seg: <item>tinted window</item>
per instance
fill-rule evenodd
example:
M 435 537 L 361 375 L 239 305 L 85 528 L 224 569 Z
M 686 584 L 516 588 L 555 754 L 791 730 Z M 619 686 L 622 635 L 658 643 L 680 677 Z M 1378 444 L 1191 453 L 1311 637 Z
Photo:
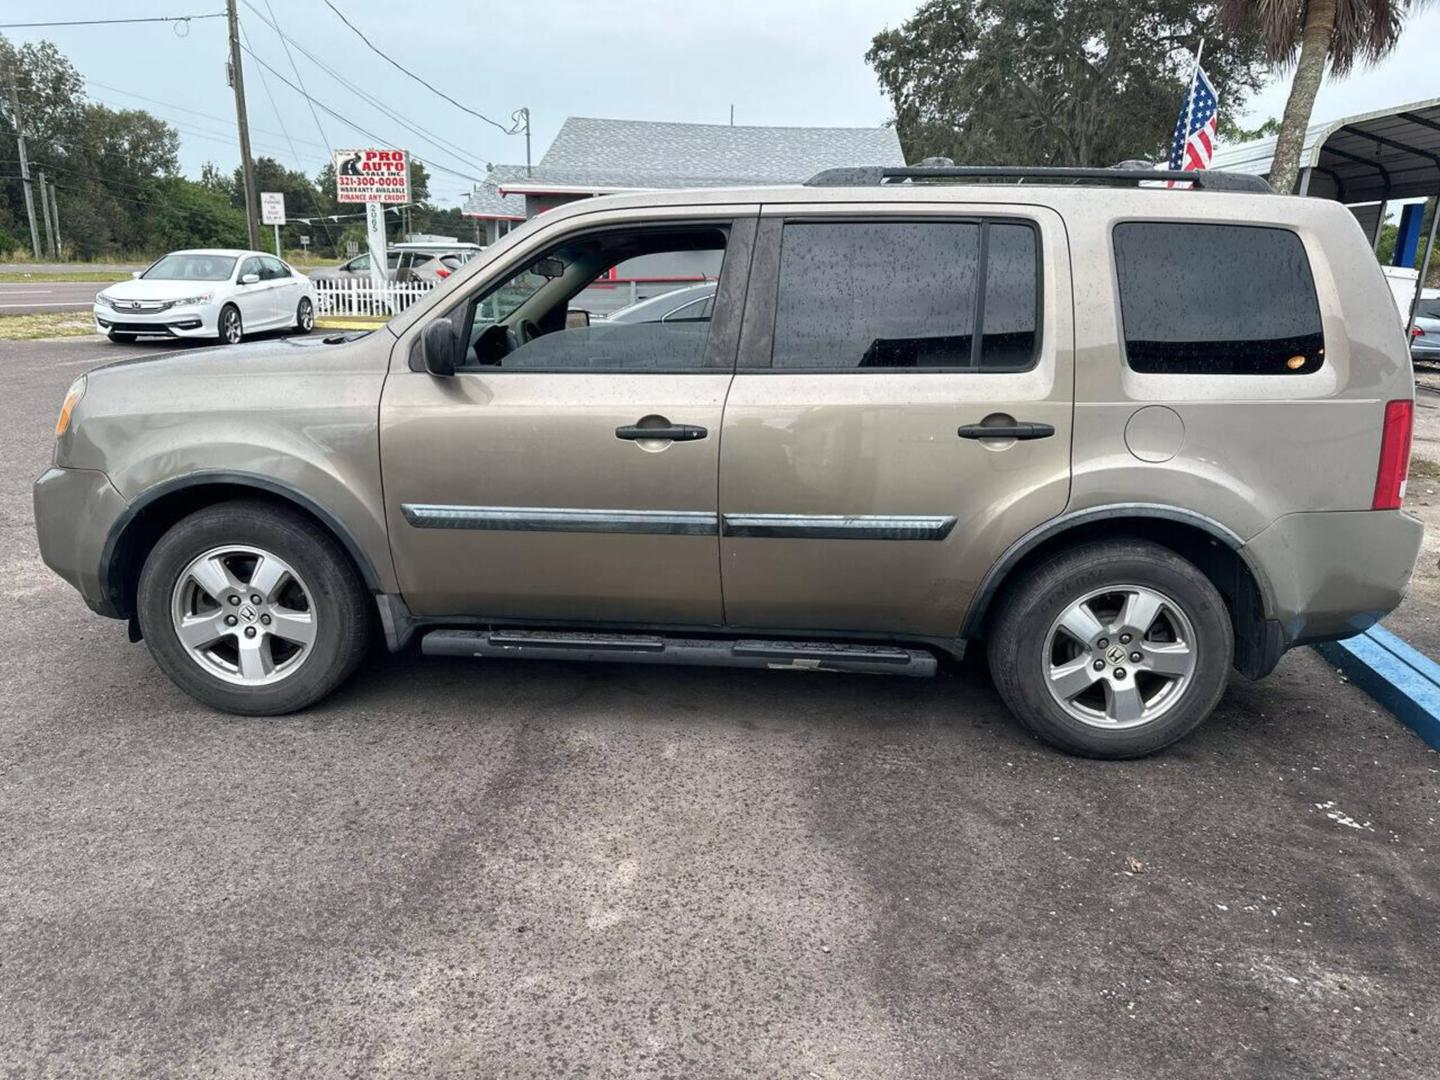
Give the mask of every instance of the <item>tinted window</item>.
M 251 274 L 260 277 L 262 268 L 260 259 L 256 257 L 252 257 L 245 260 L 239 270 L 237 280 Z
M 787 224 L 783 231 L 773 367 L 791 369 L 1017 369 L 1033 364 L 1038 320 L 1037 237 L 1031 226 L 1008 223 L 963 223 L 848 222 L 827 224 Z M 981 348 L 975 348 L 976 323 L 981 323 Z
M 1428 298 L 1422 298 L 1417 307 L 1416 312 L 1417 316 L 1433 319 L 1440 319 L 1440 299 Z
M 278 259 L 266 256 L 261 259 L 263 279 L 274 279 L 289 278 L 290 272 Z
M 1140 372 L 1198 374 L 1305 374 L 1323 365 L 1324 347 L 1320 314 L 1310 267 L 1300 237 L 1288 230 L 1266 227 L 1167 223 L 1126 223 L 1114 227 L 1114 243 L 1127 359 L 1131 368 Z
M 982 319 L 983 329 L 980 367 L 1012 369 L 1027 367 L 1033 362 L 1037 335 L 1039 302 L 1038 235 L 1030 226 L 993 222 L 988 229 L 987 262 Z

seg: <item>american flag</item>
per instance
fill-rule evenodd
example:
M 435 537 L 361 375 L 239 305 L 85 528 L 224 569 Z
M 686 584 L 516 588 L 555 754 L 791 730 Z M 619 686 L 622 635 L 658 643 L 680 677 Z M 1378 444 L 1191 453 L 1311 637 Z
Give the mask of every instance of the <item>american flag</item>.
M 1183 105 L 1176 125 L 1169 160 L 1169 168 L 1173 170 L 1192 170 L 1208 168 L 1216 141 L 1218 96 L 1203 67 L 1196 70 L 1193 89 Z

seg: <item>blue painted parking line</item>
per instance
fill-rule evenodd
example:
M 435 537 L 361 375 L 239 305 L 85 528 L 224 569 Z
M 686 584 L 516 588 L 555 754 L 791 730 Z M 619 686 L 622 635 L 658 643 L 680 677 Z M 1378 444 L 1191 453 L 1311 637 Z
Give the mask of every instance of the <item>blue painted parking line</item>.
M 1324 658 L 1347 675 L 1350 680 L 1410 727 L 1430 746 L 1440 749 L 1440 666 L 1388 631 L 1376 626 L 1362 634 L 1343 641 L 1322 643 L 1314 647 Z

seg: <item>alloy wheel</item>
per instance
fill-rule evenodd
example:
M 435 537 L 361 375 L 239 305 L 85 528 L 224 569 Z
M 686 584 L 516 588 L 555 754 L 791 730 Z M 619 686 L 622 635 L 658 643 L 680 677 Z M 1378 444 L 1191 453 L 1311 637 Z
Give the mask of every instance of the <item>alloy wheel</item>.
M 301 332 L 308 332 L 313 328 L 314 320 L 313 303 L 307 298 L 300 301 L 297 323 Z
M 222 335 L 225 341 L 230 344 L 237 344 L 242 340 L 243 330 L 240 315 L 234 308 L 228 308 L 222 315 Z
M 1053 623 L 1047 635 L 1044 657 L 1047 688 L 1055 702 L 1071 717 L 1090 726 L 1111 730 L 1130 729 L 1155 721 L 1181 698 L 1196 673 L 1197 643 L 1191 621 L 1176 601 L 1154 588 L 1136 585 L 1114 585 L 1087 594 L 1069 605 Z
M 317 618 L 308 586 L 288 563 L 271 552 L 245 545 L 232 545 L 208 550 L 191 561 L 178 577 L 172 593 L 171 611 L 173 630 L 189 658 L 210 674 L 235 685 L 258 686 L 275 683 L 294 673 L 308 658 L 316 642 Z

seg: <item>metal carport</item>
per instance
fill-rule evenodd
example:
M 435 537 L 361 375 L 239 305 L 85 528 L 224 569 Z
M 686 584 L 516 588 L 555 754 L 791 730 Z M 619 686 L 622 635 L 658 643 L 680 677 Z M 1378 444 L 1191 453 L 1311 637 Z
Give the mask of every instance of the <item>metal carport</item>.
M 1415 198 L 1440 199 L 1440 98 L 1436 98 L 1310 126 L 1307 130 L 1301 154 L 1296 193 L 1337 200 L 1348 206 L 1377 246 L 1388 202 Z M 1277 140 L 1272 136 L 1218 149 L 1210 165 L 1214 169 L 1268 176 Z M 1429 269 L 1440 213 L 1433 213 L 1420 269 L 1410 307 L 1410 325 Z

